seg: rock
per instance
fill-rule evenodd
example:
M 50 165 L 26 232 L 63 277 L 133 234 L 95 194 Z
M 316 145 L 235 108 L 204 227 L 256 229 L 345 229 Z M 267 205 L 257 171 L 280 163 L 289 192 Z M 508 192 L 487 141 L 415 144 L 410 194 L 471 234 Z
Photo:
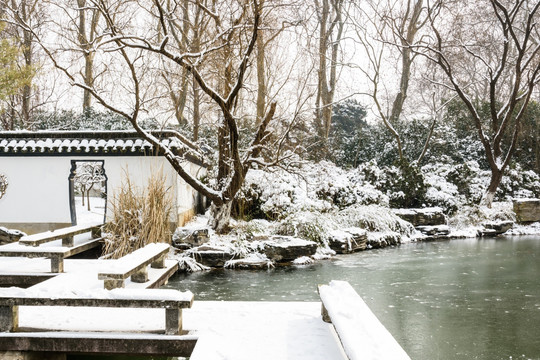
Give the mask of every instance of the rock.
M 0 245 L 11 243 L 19 241 L 20 237 L 26 236 L 26 233 L 23 232 L 18 230 L 8 229 L 4 227 L 0 227 Z
M 398 216 L 404 220 L 409 222 L 415 226 L 423 226 L 442 225 L 446 224 L 446 216 L 441 208 L 437 207 L 430 208 L 403 209 L 392 209 L 393 213 Z
M 477 235 L 480 237 L 496 236 L 504 233 L 509 230 L 513 227 L 514 223 L 513 221 L 494 221 L 490 222 L 486 222 L 482 223 L 483 229 L 479 230 L 478 231 Z
M 180 227 L 175 230 L 172 238 L 173 246 L 174 246 L 180 249 L 187 249 L 205 244 L 209 241 L 209 232 L 208 228 L 204 227 L 196 228 L 188 227 Z
M 375 248 L 373 249 L 379 248 L 383 248 L 392 245 L 397 245 L 401 243 L 401 234 L 394 232 L 372 232 L 368 234 L 367 247 L 368 249 Z
M 341 230 L 336 230 L 331 232 L 328 240 L 328 244 L 330 248 L 339 254 L 343 254 L 355 252 L 365 250 L 367 246 L 367 233 L 365 230 L 358 228 L 348 228 Z
M 278 262 L 287 262 L 303 256 L 310 256 L 314 255 L 317 249 L 317 245 L 315 242 L 288 236 L 271 236 L 269 239 L 262 242 L 264 247 L 263 253 L 271 260 Z
M 274 262 L 269 259 L 264 255 L 257 253 L 252 253 L 241 259 L 230 260 L 225 263 L 225 268 L 236 269 L 247 269 L 252 270 L 265 269 L 274 268 Z
M 434 226 L 428 225 L 424 226 L 418 226 L 415 228 L 427 237 L 421 239 L 419 240 L 425 241 L 441 239 L 444 239 L 449 237 L 450 231 L 449 227 L 446 225 L 436 225 Z
M 206 266 L 213 267 L 223 267 L 227 261 L 234 259 L 234 254 L 230 253 L 226 249 L 218 247 L 214 247 L 203 245 L 198 247 L 188 250 L 187 254 L 193 258 L 199 263 Z
M 519 223 L 530 223 L 540 221 L 540 199 L 518 199 L 513 201 L 513 209 L 516 214 L 516 218 Z

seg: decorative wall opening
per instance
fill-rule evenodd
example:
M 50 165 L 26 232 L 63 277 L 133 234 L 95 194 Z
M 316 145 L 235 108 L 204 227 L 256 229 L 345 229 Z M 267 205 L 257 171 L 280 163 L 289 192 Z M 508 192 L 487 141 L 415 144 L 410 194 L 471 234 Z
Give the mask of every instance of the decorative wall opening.
M 70 208 L 72 225 L 96 222 L 104 222 L 106 214 L 107 194 L 107 177 L 105 173 L 104 160 L 72 160 L 69 179 Z

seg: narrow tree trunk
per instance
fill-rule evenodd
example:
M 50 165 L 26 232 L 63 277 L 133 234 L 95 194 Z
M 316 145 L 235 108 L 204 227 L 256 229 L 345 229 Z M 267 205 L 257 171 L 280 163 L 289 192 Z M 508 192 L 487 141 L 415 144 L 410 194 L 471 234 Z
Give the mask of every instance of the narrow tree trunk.
M 87 210 L 90 211 L 91 211 L 90 200 L 90 190 L 88 190 L 87 193 Z
M 491 169 L 491 178 L 490 183 L 481 201 L 481 205 L 488 206 L 486 207 L 491 208 L 495 195 L 497 189 L 502 179 L 503 171 L 496 169 Z
M 94 81 L 94 76 L 93 72 L 94 64 L 94 53 L 85 53 L 84 56 L 85 64 L 84 79 L 85 85 L 90 86 L 88 87 L 93 87 Z M 89 109 L 91 106 L 92 94 L 85 88 L 83 96 L 83 111 Z
M 193 135 L 193 141 L 197 141 L 199 137 L 200 121 L 200 91 L 199 86 L 195 79 L 193 79 Z
M 257 39 L 257 101 L 256 108 L 257 106 L 257 117 L 256 121 L 257 127 L 263 120 L 265 115 L 266 101 L 266 92 L 265 69 L 265 46 L 264 42 L 263 31 L 259 29 L 259 33 Z

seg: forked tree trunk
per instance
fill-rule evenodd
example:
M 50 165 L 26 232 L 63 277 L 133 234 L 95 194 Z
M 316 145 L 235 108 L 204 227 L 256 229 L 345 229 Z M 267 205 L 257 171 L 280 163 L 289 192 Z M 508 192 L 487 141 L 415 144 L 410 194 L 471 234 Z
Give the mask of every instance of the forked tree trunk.
M 211 213 L 213 217 L 211 227 L 219 234 L 224 233 L 228 231 L 232 208 L 232 201 L 228 201 L 222 205 L 216 205 L 212 202 L 211 209 Z

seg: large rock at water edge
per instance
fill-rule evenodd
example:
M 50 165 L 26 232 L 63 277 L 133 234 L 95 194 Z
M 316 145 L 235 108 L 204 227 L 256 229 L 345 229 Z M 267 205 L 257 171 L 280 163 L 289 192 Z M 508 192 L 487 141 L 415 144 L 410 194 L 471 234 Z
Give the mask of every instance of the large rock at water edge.
M 339 254 L 343 254 L 355 252 L 365 250 L 367 246 L 367 233 L 365 230 L 358 228 L 348 228 L 341 230 L 336 230 L 331 232 L 328 239 L 328 244 L 330 248 Z
M 20 238 L 27 235 L 24 232 L 17 230 L 8 229 L 4 227 L 0 227 L 0 244 L 6 244 L 15 242 L 19 241 Z
M 196 228 L 190 227 L 180 227 L 175 230 L 172 238 L 173 244 L 176 247 L 180 249 L 187 249 L 205 244 L 209 241 L 209 229 L 206 227 L 200 227 Z
M 288 236 L 272 236 L 262 242 L 264 247 L 263 253 L 270 259 L 277 262 L 288 262 L 303 256 L 311 256 L 315 254 L 317 247 L 317 243 L 310 241 Z
M 487 222 L 482 223 L 483 229 L 479 230 L 477 234 L 479 237 L 483 237 L 496 236 L 504 233 L 509 230 L 513 227 L 514 223 L 513 221 L 493 221 Z
M 516 214 L 516 218 L 519 223 L 528 223 L 540 221 L 540 199 L 518 199 L 513 202 L 513 209 Z
M 419 240 L 425 241 L 443 239 L 448 238 L 450 233 L 450 228 L 446 225 L 437 225 L 433 226 L 417 226 L 416 229 L 426 236 Z
M 446 224 L 446 216 L 444 213 L 442 208 L 436 207 L 432 207 L 430 208 L 402 209 L 392 209 L 393 213 L 398 216 L 404 220 L 409 222 L 415 226 L 423 226 L 442 225 Z
M 193 258 L 199 263 L 211 267 L 223 267 L 227 261 L 234 259 L 234 254 L 230 253 L 226 249 L 219 247 L 213 247 L 204 245 L 188 250 L 187 254 Z
M 397 245 L 401 243 L 401 236 L 399 233 L 388 231 L 390 232 L 370 232 L 368 235 L 367 248 L 372 249 L 382 248 L 393 245 Z

